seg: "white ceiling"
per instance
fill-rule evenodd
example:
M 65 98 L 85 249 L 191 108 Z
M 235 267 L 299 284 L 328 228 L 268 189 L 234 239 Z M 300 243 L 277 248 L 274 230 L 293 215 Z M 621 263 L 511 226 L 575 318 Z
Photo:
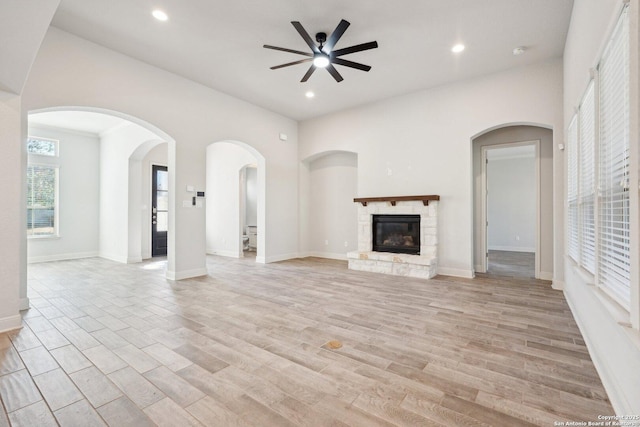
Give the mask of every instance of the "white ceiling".
M 308 0 L 134 0 L 62 0 L 53 20 L 54 26 L 166 70 L 297 120 L 301 120 L 458 80 L 474 77 L 562 56 L 573 0 L 405 0 L 401 1 L 341 0 L 312 1 Z M 337 66 L 345 81 L 337 84 L 326 70 L 317 70 L 306 84 L 299 82 L 309 66 L 305 64 L 270 71 L 271 66 L 302 59 L 298 55 L 261 48 L 264 43 L 307 52 L 308 48 L 289 21 L 299 20 L 313 38 L 318 31 L 331 33 L 341 18 L 352 23 L 335 48 L 340 48 L 376 40 L 380 48 L 344 56 L 344 58 L 373 66 L 369 73 Z M 152 7 L 163 8 L 171 18 L 164 23 L 151 18 Z M 450 50 L 455 43 L 464 43 L 467 48 L 462 54 L 453 54 Z M 525 55 L 514 56 L 511 51 L 518 46 L 527 46 Z M 316 98 L 307 99 L 304 95 L 307 90 L 315 91 Z

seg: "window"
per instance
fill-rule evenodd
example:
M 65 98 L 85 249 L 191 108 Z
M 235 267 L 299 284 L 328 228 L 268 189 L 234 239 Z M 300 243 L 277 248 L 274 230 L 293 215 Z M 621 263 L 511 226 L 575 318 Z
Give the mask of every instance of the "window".
M 568 186 L 567 190 L 568 218 L 568 253 L 577 263 L 579 260 L 579 241 L 578 218 L 578 137 L 577 116 L 574 116 L 568 129 L 567 151 L 568 153 Z
M 27 150 L 29 154 L 41 155 L 46 156 L 58 156 L 58 141 L 50 139 L 29 136 L 27 142 Z
M 630 223 L 629 208 L 629 130 L 629 37 L 628 8 L 625 8 L 599 65 L 600 83 L 600 133 L 599 156 L 599 214 L 598 229 L 599 237 L 598 274 L 598 284 L 629 310 L 630 298 L 630 252 L 629 227 Z
M 579 110 L 579 183 L 578 187 L 580 234 L 580 265 L 591 273 L 595 274 L 595 161 L 595 107 L 594 84 L 592 80 L 588 88 Z
M 48 236 L 57 235 L 56 203 L 57 193 L 57 182 L 58 168 L 53 166 L 43 165 L 29 165 L 27 171 L 27 236 Z

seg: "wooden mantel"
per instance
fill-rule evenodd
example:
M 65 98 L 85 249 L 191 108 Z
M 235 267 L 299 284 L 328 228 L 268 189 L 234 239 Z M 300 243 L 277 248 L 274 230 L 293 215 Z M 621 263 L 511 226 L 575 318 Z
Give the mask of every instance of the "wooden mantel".
M 354 198 L 354 202 L 359 203 L 366 207 L 368 202 L 389 202 L 392 206 L 396 206 L 396 202 L 403 201 L 422 201 L 423 205 L 427 206 L 431 200 L 437 201 L 441 199 L 439 195 L 420 195 L 416 196 L 401 196 L 381 197 L 359 198 Z

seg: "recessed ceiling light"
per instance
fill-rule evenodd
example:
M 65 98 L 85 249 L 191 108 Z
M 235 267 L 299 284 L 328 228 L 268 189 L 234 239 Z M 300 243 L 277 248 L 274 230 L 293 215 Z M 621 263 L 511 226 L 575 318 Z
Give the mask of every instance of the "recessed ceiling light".
M 452 47 L 451 51 L 455 53 L 459 53 L 465 50 L 465 46 L 462 44 L 457 44 Z
M 513 49 L 513 55 L 518 56 L 524 54 L 526 50 L 526 47 L 522 46 L 520 46 Z
M 155 10 L 153 10 L 152 15 L 154 18 L 160 21 L 164 21 L 163 22 L 168 20 L 168 16 L 164 11 L 157 9 Z
M 307 91 L 305 94 L 305 95 L 307 98 L 311 98 L 315 97 L 315 93 L 311 91 Z

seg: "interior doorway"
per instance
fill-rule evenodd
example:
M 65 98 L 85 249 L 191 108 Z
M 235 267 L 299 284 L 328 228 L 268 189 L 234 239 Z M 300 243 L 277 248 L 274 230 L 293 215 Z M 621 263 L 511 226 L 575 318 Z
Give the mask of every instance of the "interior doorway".
M 151 212 L 152 236 L 152 256 L 167 256 L 167 251 L 168 217 L 169 212 L 168 169 L 166 166 L 152 165 L 152 207 Z
M 536 278 L 540 276 L 539 256 L 540 248 L 539 237 L 540 233 L 539 210 L 540 199 L 539 184 L 539 159 L 540 141 L 537 140 L 506 144 L 482 146 L 482 221 L 483 226 L 482 238 L 484 250 L 484 270 L 487 274 L 517 277 Z

